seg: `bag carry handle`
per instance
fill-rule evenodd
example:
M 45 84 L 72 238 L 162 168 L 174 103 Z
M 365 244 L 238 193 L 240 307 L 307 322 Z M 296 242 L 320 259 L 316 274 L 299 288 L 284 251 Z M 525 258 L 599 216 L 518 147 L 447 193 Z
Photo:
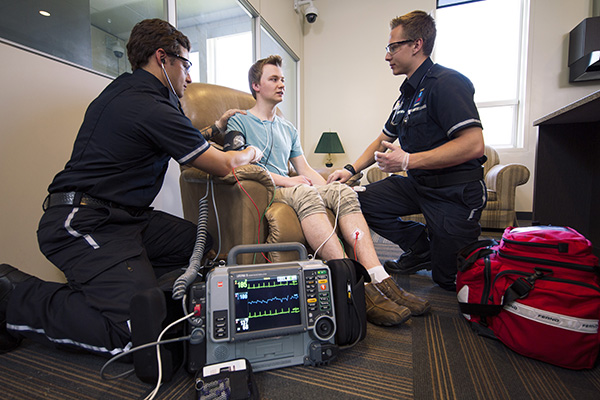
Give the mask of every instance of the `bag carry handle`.
M 477 259 L 484 257 L 495 252 L 490 248 L 499 244 L 495 239 L 486 239 L 484 240 L 479 240 L 470 244 L 466 246 L 458 252 L 457 257 L 457 266 L 459 271 L 463 272 L 472 266 Z M 480 249 L 477 252 L 473 253 L 476 249 Z
M 326 264 L 331 267 L 332 264 L 337 264 L 342 265 L 346 263 L 351 263 L 353 266 L 355 271 L 361 276 L 362 276 L 367 283 L 371 282 L 371 278 L 367 270 L 361 263 L 356 260 L 349 258 L 344 258 L 342 259 L 334 259 L 326 261 Z
M 538 279 L 548 275 L 553 275 L 553 270 L 539 267 L 536 267 L 533 274 L 527 277 L 521 277 L 515 280 L 507 289 L 503 297 L 503 301 L 502 306 L 510 303 L 515 300 L 520 299 L 527 297 L 530 291 L 534 288 L 535 282 Z

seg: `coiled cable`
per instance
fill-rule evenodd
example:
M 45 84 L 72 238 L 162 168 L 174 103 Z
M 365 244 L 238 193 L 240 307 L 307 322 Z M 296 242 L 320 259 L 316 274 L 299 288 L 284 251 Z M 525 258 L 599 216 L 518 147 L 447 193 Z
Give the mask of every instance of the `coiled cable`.
M 201 263 L 204 252 L 205 245 L 208 233 L 207 231 L 208 221 L 208 205 L 206 196 L 199 200 L 199 215 L 198 220 L 196 242 L 187 269 L 173 284 L 172 298 L 176 300 L 182 299 L 185 294 L 188 287 L 197 277 L 202 266 Z

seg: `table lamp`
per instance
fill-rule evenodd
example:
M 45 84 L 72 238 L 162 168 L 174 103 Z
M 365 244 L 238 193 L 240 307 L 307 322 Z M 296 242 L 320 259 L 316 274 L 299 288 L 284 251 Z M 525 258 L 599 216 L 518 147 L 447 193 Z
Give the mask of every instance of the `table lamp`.
M 337 132 L 323 132 L 314 152 L 317 153 L 324 153 L 328 154 L 327 159 L 325 165 L 329 168 L 333 166 L 331 154 L 334 153 L 343 153 L 345 152 L 341 142 L 338 136 Z

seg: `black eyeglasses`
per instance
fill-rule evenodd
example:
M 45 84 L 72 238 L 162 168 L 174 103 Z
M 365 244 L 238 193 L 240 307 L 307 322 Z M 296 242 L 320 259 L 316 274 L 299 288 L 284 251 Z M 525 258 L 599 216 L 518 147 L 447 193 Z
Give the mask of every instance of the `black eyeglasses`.
M 412 39 L 407 39 L 409 40 L 405 40 L 391 43 L 386 46 L 386 52 L 391 54 L 392 55 L 403 45 L 412 42 L 416 41 Z
M 165 52 L 167 55 L 178 58 L 180 60 L 184 63 L 183 65 L 186 72 L 189 72 L 190 68 L 191 70 L 192 65 L 191 61 L 174 53 L 166 52 Z

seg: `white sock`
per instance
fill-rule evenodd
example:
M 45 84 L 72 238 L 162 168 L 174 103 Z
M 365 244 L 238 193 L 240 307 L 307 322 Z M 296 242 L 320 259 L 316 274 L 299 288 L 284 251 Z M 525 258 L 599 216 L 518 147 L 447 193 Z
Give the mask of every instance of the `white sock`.
M 373 284 L 374 283 L 379 283 L 391 276 L 385 271 L 384 266 L 380 265 L 375 267 L 368 269 L 368 272 L 371 278 Z

